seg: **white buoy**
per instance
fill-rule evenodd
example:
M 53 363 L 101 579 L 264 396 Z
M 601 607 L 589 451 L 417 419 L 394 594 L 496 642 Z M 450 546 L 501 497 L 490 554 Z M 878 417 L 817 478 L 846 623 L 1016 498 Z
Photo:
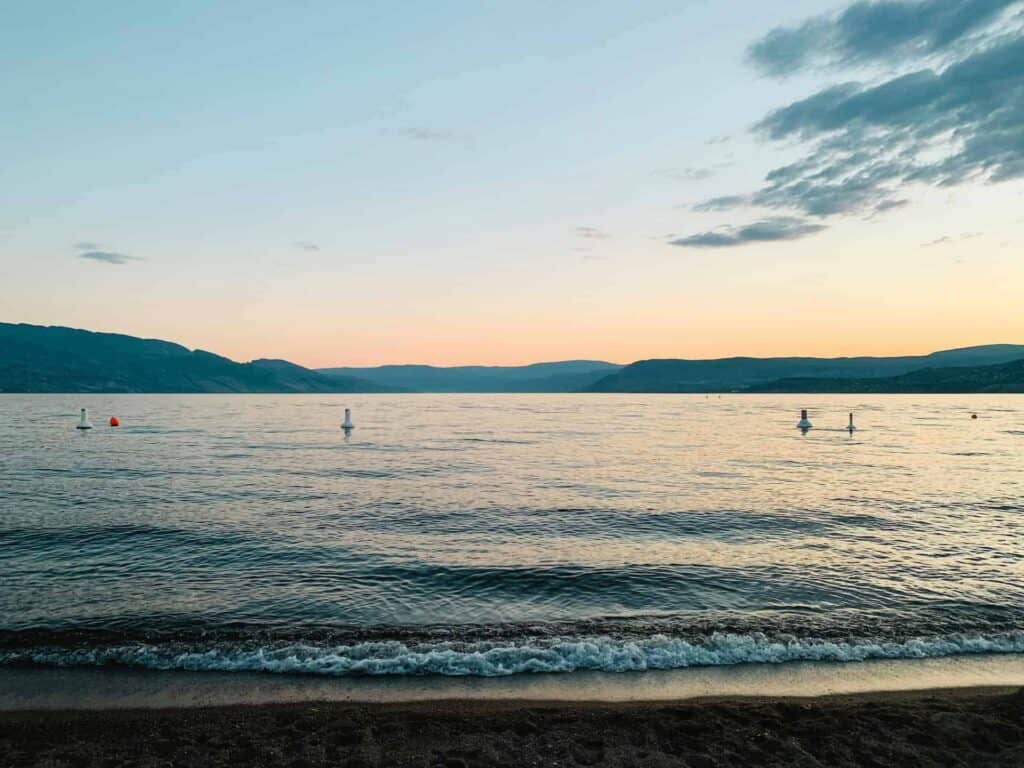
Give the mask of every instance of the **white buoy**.
M 341 426 L 342 430 L 350 430 L 354 428 L 354 425 L 351 419 L 351 412 L 349 408 L 345 408 L 344 415 L 344 420 Z
M 89 420 L 87 410 L 86 408 L 81 408 L 80 421 L 76 428 L 80 430 L 86 430 L 94 428 Z
M 854 420 L 852 412 L 850 413 L 848 422 L 847 431 L 851 433 L 857 429 L 854 424 Z
M 813 425 L 812 425 L 808 418 L 808 413 L 806 409 L 801 409 L 801 416 L 800 420 L 797 425 L 797 429 L 806 430 L 811 429 Z

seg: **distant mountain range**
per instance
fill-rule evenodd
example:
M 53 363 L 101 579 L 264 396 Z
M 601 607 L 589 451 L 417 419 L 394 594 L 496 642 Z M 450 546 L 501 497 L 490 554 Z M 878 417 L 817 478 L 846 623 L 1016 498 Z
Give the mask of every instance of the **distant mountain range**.
M 608 375 L 621 369 L 621 365 L 599 361 L 565 361 L 516 366 L 478 366 L 438 367 L 423 365 L 389 365 L 365 368 L 344 367 L 319 369 L 319 373 L 332 376 L 354 376 L 382 386 L 393 387 L 409 391 L 442 393 L 447 392 L 507 392 L 534 393 L 577 392 L 586 389 Z
M 927 368 L 892 377 L 864 378 L 787 378 L 749 388 L 750 392 L 802 393 L 1024 393 L 1024 359 L 996 365 L 937 368 Z
M 189 349 L 170 342 L 59 327 L 0 323 L 0 392 L 334 393 L 377 392 L 976 392 L 1024 392 L 1024 345 L 989 345 L 943 351 L 924 356 L 837 358 L 729 358 L 713 360 L 644 360 L 624 366 L 598 361 L 567 361 L 518 366 L 469 366 L 445 368 L 419 365 L 395 365 L 370 368 L 332 368 L 312 370 L 281 360 L 256 360 L 242 364 L 205 351 Z
M 242 364 L 205 351 L 192 351 L 178 344 L 117 334 L 97 333 L 69 328 L 0 323 L 0 392 L 124 392 L 183 393 L 250 392 L 254 393 L 387 391 L 383 387 L 351 377 L 329 377 L 282 360 L 257 360 Z
M 982 366 L 1005 363 L 1024 358 L 1024 345 L 997 344 L 940 351 L 925 356 L 824 358 L 798 357 L 763 358 L 738 357 L 706 360 L 665 359 L 637 361 L 587 387 L 589 392 L 730 392 L 769 387 L 780 379 L 807 381 L 823 379 L 842 380 L 898 376 L 924 368 Z

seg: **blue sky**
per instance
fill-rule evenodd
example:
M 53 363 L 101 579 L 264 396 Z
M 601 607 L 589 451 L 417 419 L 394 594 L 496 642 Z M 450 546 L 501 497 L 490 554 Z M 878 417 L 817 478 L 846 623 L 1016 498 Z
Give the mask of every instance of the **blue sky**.
M 1020 127 L 1010 108 L 1000 124 L 959 107 L 935 107 L 933 124 L 954 114 L 979 136 L 976 153 L 961 152 L 954 180 L 917 160 L 944 151 L 931 132 L 914 139 L 892 109 L 874 124 L 869 111 L 909 73 L 974 67 L 979 54 L 1015 38 L 1021 3 L 989 0 L 894 2 L 883 17 L 846 12 L 846 4 L 805 2 L 403 3 L 199 3 L 7 4 L 0 34 L 0 92 L 7 107 L 1 126 L 0 259 L 11 286 L 0 304 L 0 318 L 162 337 L 243 359 L 273 355 L 312 365 L 391 362 L 504 363 L 553 358 L 883 353 L 1024 338 L 1024 323 L 1012 309 L 1024 291 L 1020 254 L 1024 197 L 1006 150 L 991 149 L 995 139 Z M 843 188 L 771 185 L 765 175 L 810 158 L 834 165 L 845 152 Z M 1008 47 L 1003 103 L 1022 110 L 1019 61 Z M 846 101 L 803 101 L 850 81 L 861 85 Z M 883 163 L 877 147 L 900 145 L 912 164 Z M 964 25 L 945 5 L 992 24 Z M 893 98 L 920 101 L 921 86 Z M 864 136 L 847 125 L 889 133 Z M 819 147 L 838 135 L 843 147 Z

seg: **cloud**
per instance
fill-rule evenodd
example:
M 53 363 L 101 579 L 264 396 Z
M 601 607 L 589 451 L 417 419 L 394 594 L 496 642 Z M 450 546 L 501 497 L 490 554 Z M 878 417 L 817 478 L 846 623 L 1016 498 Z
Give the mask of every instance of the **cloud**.
M 711 168 L 685 167 L 687 168 L 663 168 L 652 172 L 652 175 L 676 181 L 697 181 L 704 180 L 713 176 L 715 171 Z
M 825 25 L 824 42 L 808 42 L 792 57 L 801 67 L 825 57 L 831 63 L 891 60 L 886 48 L 897 47 L 906 62 L 916 56 L 927 65 L 898 72 L 869 83 L 851 81 L 830 86 L 768 113 L 753 129 L 764 139 L 797 147 L 804 152 L 795 161 L 769 171 L 761 187 L 751 193 L 720 196 L 695 205 L 695 211 L 727 211 L 750 206 L 778 212 L 780 216 L 823 218 L 863 214 L 870 216 L 907 205 L 907 190 L 916 185 L 950 187 L 971 182 L 996 183 L 1024 177 L 1024 31 L 1019 23 L 1005 24 L 997 35 L 985 24 L 1016 8 L 1024 9 L 1024 1 L 968 0 L 920 0 L 916 2 L 889 0 L 875 3 L 856 2 L 834 17 L 811 19 L 797 31 Z M 757 47 L 777 34 L 777 30 L 755 45 L 751 55 L 763 65 L 771 58 Z M 887 13 L 897 20 L 889 31 L 874 28 Z M 929 58 L 939 47 L 947 54 L 941 63 Z
M 714 176 L 719 170 L 731 166 L 733 163 L 729 161 L 724 161 L 710 166 L 700 167 L 670 168 L 663 168 L 652 172 L 652 175 L 675 181 L 698 181 L 705 180 Z
M 309 252 L 316 252 L 320 251 L 320 247 L 317 243 L 310 241 L 296 241 L 295 245 L 298 249 Z
M 452 131 L 440 131 L 419 127 L 408 127 L 399 130 L 398 134 L 406 138 L 417 141 L 434 142 L 440 141 L 442 142 L 453 141 L 458 137 Z
M 910 201 L 906 199 L 888 199 L 877 204 L 871 214 L 881 214 L 891 210 L 902 208 L 909 205 Z
M 594 227 L 584 226 L 578 226 L 575 230 L 576 235 L 579 237 L 589 239 L 598 239 L 602 240 L 610 238 L 610 235 L 602 230 Z
M 86 241 L 83 241 L 75 243 L 74 248 L 81 251 L 87 251 L 96 250 L 102 247 L 97 243 Z
M 692 206 L 692 210 L 699 212 L 707 212 L 724 211 L 736 209 L 750 202 L 750 197 L 745 195 L 728 195 L 709 199 Z
M 90 250 L 76 254 L 81 258 L 105 263 L 118 265 L 127 263 L 133 261 L 138 261 L 142 260 L 141 258 L 115 252 L 95 250 Z
M 954 237 L 946 235 L 922 244 L 921 247 L 929 247 L 954 241 Z M 965 240 L 974 239 L 982 236 L 984 234 L 980 232 L 966 232 L 959 235 L 959 240 Z
M 870 86 L 852 83 L 833 87 L 768 114 L 755 128 L 763 135 L 772 140 L 794 139 L 811 145 L 804 159 L 768 173 L 766 186 L 752 197 L 753 204 L 798 208 L 811 215 L 843 213 L 888 199 L 892 190 L 909 182 L 951 186 L 978 179 L 996 182 L 1024 176 L 1024 35 L 975 52 L 937 72 L 926 68 Z
M 1021 0 L 882 0 L 875 2 L 861 0 L 848 6 L 841 13 L 816 16 L 795 27 L 775 28 L 748 48 L 748 59 L 766 75 L 780 77 L 813 67 L 844 67 L 882 62 L 891 63 L 957 51 L 983 38 L 998 34 L 1006 12 L 1019 4 Z
M 709 231 L 669 241 L 671 245 L 695 248 L 714 248 L 739 246 L 754 242 L 791 241 L 814 234 L 826 229 L 825 225 L 815 223 L 800 219 L 787 217 L 773 217 L 742 226 L 721 228 L 717 230 Z

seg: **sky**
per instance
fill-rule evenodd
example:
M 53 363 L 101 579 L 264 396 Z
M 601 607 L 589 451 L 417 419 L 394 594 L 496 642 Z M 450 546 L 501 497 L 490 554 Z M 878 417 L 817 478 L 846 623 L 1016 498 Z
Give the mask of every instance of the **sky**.
M 981 343 L 1024 342 L 1024 0 L 895 0 L 837 3 L 802 0 L 516 2 L 127 2 L 45 4 L 7 0 L 0 32 L 0 321 L 69 326 L 171 340 L 241 360 L 275 356 L 313 367 L 394 363 L 511 364 L 563 359 L 635 360 L 656 357 L 906 354 Z

